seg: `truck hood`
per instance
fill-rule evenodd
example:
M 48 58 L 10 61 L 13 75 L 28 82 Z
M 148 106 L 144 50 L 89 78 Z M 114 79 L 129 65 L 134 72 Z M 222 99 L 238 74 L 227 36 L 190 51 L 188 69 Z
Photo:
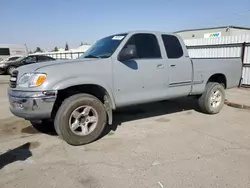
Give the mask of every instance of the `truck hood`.
M 105 85 L 105 82 L 112 83 L 112 62 L 111 58 L 83 58 L 85 59 L 65 60 L 58 60 L 46 62 L 27 65 L 22 66 L 18 68 L 18 79 L 26 73 L 35 73 L 33 72 L 42 73 L 46 73 L 47 77 L 45 83 L 38 87 L 30 88 L 28 89 L 34 91 L 43 90 L 41 91 L 47 90 L 51 90 L 58 89 L 70 86 L 77 84 L 87 84 L 85 83 Z M 18 90 L 25 89 L 19 87 Z
M 31 73 L 37 71 L 39 72 L 39 69 L 46 67 L 52 66 L 63 65 L 61 64 L 75 63 L 79 63 L 93 61 L 99 60 L 95 58 L 84 58 L 86 59 L 82 59 L 66 60 L 58 60 L 43 62 L 37 63 L 26 65 L 24 65 L 16 69 L 19 71 L 19 75 L 23 75 L 25 73 Z

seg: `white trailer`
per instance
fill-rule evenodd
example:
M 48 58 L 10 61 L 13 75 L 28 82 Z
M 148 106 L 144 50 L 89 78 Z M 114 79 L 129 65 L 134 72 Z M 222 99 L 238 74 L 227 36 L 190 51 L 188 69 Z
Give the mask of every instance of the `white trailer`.
M 0 61 L 1 59 L 3 60 L 11 56 L 18 56 L 16 55 L 24 56 L 28 55 L 27 45 L 26 47 L 26 45 L 18 44 L 0 44 Z

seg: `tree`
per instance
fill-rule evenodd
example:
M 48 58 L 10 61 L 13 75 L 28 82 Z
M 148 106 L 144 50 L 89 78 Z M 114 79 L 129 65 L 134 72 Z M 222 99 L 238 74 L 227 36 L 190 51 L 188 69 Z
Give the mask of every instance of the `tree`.
M 68 51 L 69 49 L 68 44 L 66 42 L 65 51 Z
M 55 52 L 59 51 L 57 46 L 52 50 Z
M 81 42 L 80 46 L 84 45 L 83 44 L 83 42 Z
M 38 46 L 34 52 L 36 53 L 37 52 L 42 52 L 41 48 L 39 47 Z

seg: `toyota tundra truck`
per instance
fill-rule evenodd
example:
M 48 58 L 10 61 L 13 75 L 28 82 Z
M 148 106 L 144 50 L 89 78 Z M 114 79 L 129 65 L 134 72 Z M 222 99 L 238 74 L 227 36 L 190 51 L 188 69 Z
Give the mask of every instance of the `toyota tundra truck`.
M 218 114 L 224 105 L 225 95 L 225 89 L 236 87 L 240 84 L 242 69 L 242 63 L 240 58 L 190 58 L 184 42 L 178 35 L 170 33 L 150 31 L 133 31 L 113 35 L 105 37 L 99 40 L 88 49 L 83 55 L 76 59 L 72 60 L 59 60 L 22 66 L 16 69 L 11 76 L 8 92 L 10 107 L 10 111 L 15 115 L 30 121 L 40 120 L 45 122 L 49 120 L 53 121 L 57 134 L 66 142 L 71 145 L 82 145 L 92 142 L 98 138 L 104 130 L 105 126 L 112 124 L 113 112 L 121 107 L 191 96 L 195 96 L 202 112 L 209 114 Z

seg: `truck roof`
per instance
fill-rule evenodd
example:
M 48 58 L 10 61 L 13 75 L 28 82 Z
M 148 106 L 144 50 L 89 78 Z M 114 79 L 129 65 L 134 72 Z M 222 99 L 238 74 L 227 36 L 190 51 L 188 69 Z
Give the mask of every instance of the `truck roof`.
M 123 33 L 117 33 L 117 35 L 125 34 L 134 33 L 148 33 L 161 34 L 176 35 L 175 33 L 166 32 L 151 30 L 130 30 L 132 31 L 128 31 Z
M 116 35 L 125 35 L 129 34 L 144 33 L 151 33 L 156 35 L 160 35 L 164 34 L 168 35 L 172 35 L 176 36 L 180 39 L 178 34 L 177 33 L 165 32 L 150 30 L 132 30 L 130 31 L 117 33 L 106 36 L 107 37 L 113 36 Z

